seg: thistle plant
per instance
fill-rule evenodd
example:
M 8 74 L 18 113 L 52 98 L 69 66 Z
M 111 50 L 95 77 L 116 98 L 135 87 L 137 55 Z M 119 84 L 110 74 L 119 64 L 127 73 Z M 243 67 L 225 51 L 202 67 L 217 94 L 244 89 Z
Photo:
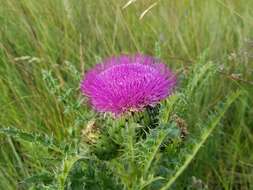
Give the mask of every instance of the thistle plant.
M 54 168 L 45 167 L 42 173 L 34 173 L 22 182 L 31 189 L 57 189 L 61 190 L 84 189 L 94 190 L 98 189 L 149 190 L 163 190 L 176 188 L 178 178 L 189 165 L 208 138 L 220 123 L 222 118 L 232 103 L 240 96 L 241 92 L 230 93 L 224 102 L 220 102 L 205 113 L 207 116 L 205 120 L 196 117 L 193 125 L 189 118 L 193 118 L 192 109 L 198 110 L 202 108 L 195 108 L 194 103 L 204 98 L 204 94 L 200 93 L 202 89 L 206 88 L 217 73 L 214 63 L 206 61 L 205 53 L 200 57 L 199 62 L 189 69 L 189 76 L 183 76 L 184 80 L 180 81 L 181 86 L 176 89 L 176 75 L 163 63 L 155 58 L 138 54 L 133 56 L 125 55 L 107 59 L 84 74 L 79 90 L 78 85 L 81 79 L 80 74 L 70 62 L 65 62 L 76 83 L 77 88 L 60 84 L 51 71 L 42 71 L 46 87 L 49 92 L 63 107 L 64 116 L 74 118 L 72 125 L 68 127 L 69 133 L 65 141 L 60 143 L 54 140 L 54 136 L 49 136 L 11 128 L 1 128 L 0 132 L 9 136 L 22 143 L 30 143 L 34 146 L 50 151 L 57 159 Z M 80 90 L 86 99 L 80 96 Z
M 0 0 L 0 170 L 0 190 L 174 190 L 253 189 L 253 155 L 252 151 L 253 139 L 252 129 L 253 123 L 253 24 L 253 0 L 178 1 L 140 0 L 94 0 L 90 1 L 68 0 Z

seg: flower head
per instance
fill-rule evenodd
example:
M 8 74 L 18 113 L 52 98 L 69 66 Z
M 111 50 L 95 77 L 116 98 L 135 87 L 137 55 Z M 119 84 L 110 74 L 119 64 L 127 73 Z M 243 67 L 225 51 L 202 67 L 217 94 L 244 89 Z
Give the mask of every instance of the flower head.
M 166 65 L 162 63 L 158 60 L 152 57 L 138 54 L 133 56 L 124 55 L 117 57 L 109 58 L 86 73 L 81 83 L 81 89 L 83 94 L 87 96 L 92 107 L 99 112 L 109 112 L 118 115 L 130 111 L 138 111 L 149 105 L 152 106 L 156 105 L 159 101 L 164 99 L 171 94 L 172 91 L 176 84 L 176 76 L 168 69 Z

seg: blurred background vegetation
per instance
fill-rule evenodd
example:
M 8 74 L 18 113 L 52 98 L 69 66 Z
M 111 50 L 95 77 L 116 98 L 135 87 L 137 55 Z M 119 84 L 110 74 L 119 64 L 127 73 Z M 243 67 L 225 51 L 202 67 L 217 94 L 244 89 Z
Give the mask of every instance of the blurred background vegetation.
M 230 92 L 240 88 L 246 92 L 240 99 L 227 113 L 222 127 L 218 127 L 194 160 L 177 181 L 177 189 L 202 189 L 206 188 L 231 190 L 236 189 L 253 189 L 253 155 L 252 151 L 253 141 L 253 13 L 253 0 L 247 0 L 139 0 L 133 1 L 117 0 L 0 0 L 0 127 L 14 127 L 32 133 L 38 132 L 49 136 L 53 135 L 57 142 L 73 142 L 71 130 L 73 126 L 74 114 L 63 115 L 64 109 L 58 102 L 57 97 L 49 93 L 44 84 L 42 70 L 49 70 L 53 72 L 60 84 L 78 88 L 79 83 L 68 75 L 70 71 L 67 63 L 71 63 L 82 73 L 98 62 L 102 58 L 123 53 L 132 53 L 141 52 L 159 57 L 181 76 L 182 72 L 187 77 L 188 68 L 195 64 L 201 54 L 205 51 L 208 62 L 212 61 L 219 70 L 219 74 L 212 81 L 211 85 L 202 92 L 211 101 L 205 102 L 197 101 L 198 106 L 206 110 L 224 97 Z M 42 172 L 47 168 L 53 168 L 57 160 L 57 155 L 51 154 L 49 150 L 39 149 L 31 143 L 19 142 L 9 136 L 0 135 L 0 190 L 25 189 L 21 182 L 33 173 Z M 205 116 L 197 112 L 192 112 L 192 118 L 188 118 L 189 123 L 194 124 L 196 118 Z

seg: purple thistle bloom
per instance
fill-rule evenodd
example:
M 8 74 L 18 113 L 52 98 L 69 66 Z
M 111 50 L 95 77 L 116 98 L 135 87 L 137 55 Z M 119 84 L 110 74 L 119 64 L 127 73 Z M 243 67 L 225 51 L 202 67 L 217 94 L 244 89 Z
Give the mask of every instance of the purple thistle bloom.
M 89 99 L 90 104 L 99 112 L 109 112 L 118 115 L 130 111 L 138 111 L 149 105 L 152 106 L 156 105 L 159 101 L 164 99 L 171 94 L 176 84 L 176 76 L 168 69 L 166 65 L 162 63 L 158 60 L 152 57 L 138 54 L 133 56 L 124 55 L 117 57 L 110 58 L 99 64 L 89 71 L 86 74 L 81 83 L 81 89 L 84 95 L 86 95 Z

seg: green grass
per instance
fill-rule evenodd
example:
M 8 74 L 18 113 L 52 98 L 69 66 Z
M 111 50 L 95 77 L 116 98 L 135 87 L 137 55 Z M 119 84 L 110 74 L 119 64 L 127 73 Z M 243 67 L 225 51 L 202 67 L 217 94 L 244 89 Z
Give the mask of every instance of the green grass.
M 159 0 L 138 0 L 123 8 L 127 1 L 121 0 L 94 0 L 90 1 L 70 0 L 0 0 L 0 134 L 0 166 L 0 189 L 8 190 L 17 189 L 28 189 L 36 183 L 46 182 L 50 185 L 51 175 L 56 175 L 59 186 L 50 188 L 63 189 L 69 173 L 75 163 L 86 159 L 85 150 L 79 150 L 80 132 L 94 115 L 83 102 L 81 107 L 75 104 L 76 99 L 81 101 L 81 95 L 79 91 L 79 72 L 83 73 L 100 60 L 112 55 L 140 52 L 159 57 L 179 74 L 178 94 L 162 103 L 165 107 L 161 121 L 167 123 L 169 114 L 177 113 L 186 121 L 191 138 L 199 142 L 192 150 L 189 145 L 190 156 L 181 162 L 174 178 L 165 179 L 168 186 L 173 185 L 171 189 L 204 189 L 205 184 L 210 189 L 222 189 L 226 190 L 241 189 L 253 189 L 253 116 L 253 4 L 253 0 Z M 157 149 L 160 145 L 154 143 L 154 152 L 145 159 L 148 164 L 141 170 L 135 171 L 134 155 L 142 155 L 142 144 L 134 143 L 135 132 L 130 130 L 125 132 L 128 136 L 121 141 L 128 143 L 125 148 L 133 172 L 124 170 L 116 158 L 108 167 L 126 184 L 125 189 L 144 188 L 156 180 L 147 174 L 153 169 L 153 162 L 158 165 Z M 219 107 L 216 112 L 224 114 L 223 120 L 219 116 L 209 119 L 219 103 L 240 90 L 241 94 L 226 111 Z M 100 167 L 100 160 L 83 167 Z M 102 173 L 95 174 L 110 182 L 110 175 L 106 176 Z M 162 134 L 156 138 L 162 142 L 164 138 Z M 184 95 L 186 95 L 187 104 L 183 105 Z M 200 126 L 206 126 L 208 131 L 202 130 Z M 214 126 L 215 118 L 218 119 Z

